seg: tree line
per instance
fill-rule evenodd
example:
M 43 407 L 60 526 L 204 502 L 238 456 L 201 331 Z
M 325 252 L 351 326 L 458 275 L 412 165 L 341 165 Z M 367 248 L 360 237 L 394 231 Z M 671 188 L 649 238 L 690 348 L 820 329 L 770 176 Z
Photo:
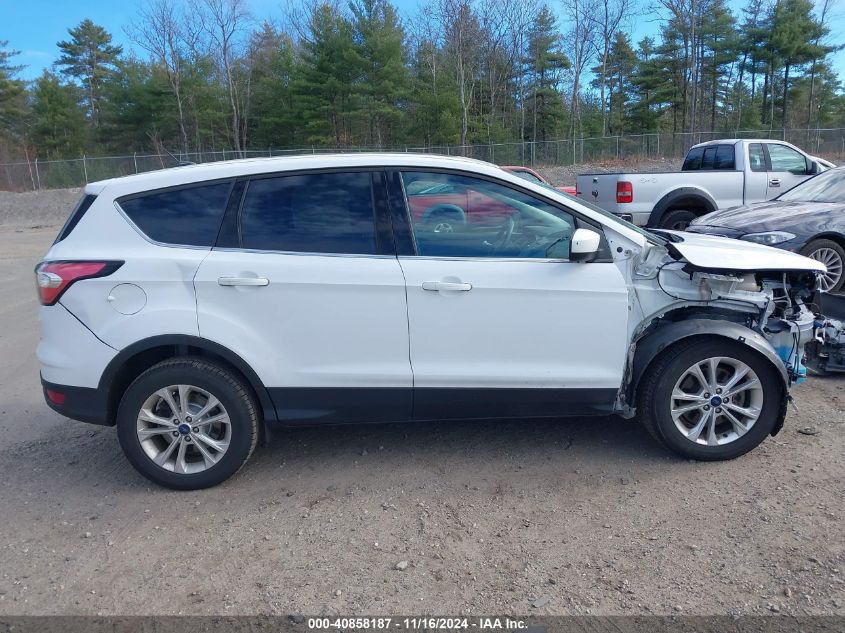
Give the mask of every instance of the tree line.
M 558 0 L 555 8 L 539 0 L 424 0 L 416 14 L 404 21 L 389 0 L 291 0 L 277 21 L 256 22 L 245 0 L 153 0 L 144 3 L 125 30 L 134 50 L 124 50 L 103 27 L 88 19 L 68 30 L 68 38 L 57 43 L 60 58 L 34 81 L 23 81 L 10 42 L 0 42 L 0 157 L 55 158 L 140 151 L 198 151 L 315 146 L 384 148 L 401 145 L 430 146 L 660 132 L 713 132 L 727 134 L 746 129 L 787 129 L 845 126 L 845 95 L 830 58 L 839 47 L 830 41 L 831 0 L 749 0 L 737 15 L 723 0 L 661 0 L 648 14 L 637 0 Z M 627 31 L 633 20 L 658 19 L 657 34 L 634 43 Z

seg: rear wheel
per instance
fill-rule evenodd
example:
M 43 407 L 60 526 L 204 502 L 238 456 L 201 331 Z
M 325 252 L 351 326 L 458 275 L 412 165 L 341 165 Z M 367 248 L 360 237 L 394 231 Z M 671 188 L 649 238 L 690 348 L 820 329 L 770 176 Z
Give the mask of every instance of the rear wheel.
M 258 410 L 250 390 L 232 370 L 199 358 L 183 358 L 161 362 L 143 373 L 129 386 L 120 403 L 117 417 L 118 437 L 128 460 L 145 477 L 163 486 L 176 489 L 199 489 L 216 485 L 237 472 L 247 460 L 256 446 L 259 427 Z
M 843 268 L 845 264 L 845 249 L 834 241 L 826 239 L 819 239 L 812 241 L 801 250 L 801 254 L 823 263 L 827 268 L 827 273 L 819 276 L 819 289 L 824 292 L 837 292 L 842 289 L 845 276 Z
M 732 459 L 750 451 L 762 442 L 780 422 L 784 413 L 782 379 L 773 364 L 752 350 L 735 342 L 707 339 L 678 344 L 664 353 L 649 369 L 641 384 L 640 401 L 640 419 L 652 435 L 671 450 L 685 457 L 705 461 Z
M 687 228 L 692 221 L 697 216 L 693 211 L 685 210 L 672 210 L 666 212 L 661 218 L 657 228 L 670 230 L 683 231 Z

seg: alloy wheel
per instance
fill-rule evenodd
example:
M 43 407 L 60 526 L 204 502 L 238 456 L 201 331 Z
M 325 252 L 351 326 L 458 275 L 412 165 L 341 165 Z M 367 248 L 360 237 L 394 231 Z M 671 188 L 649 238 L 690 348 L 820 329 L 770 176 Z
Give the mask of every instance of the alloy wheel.
M 138 440 L 146 456 L 162 469 L 181 474 L 192 474 L 204 471 L 218 463 L 228 450 L 232 433 L 232 426 L 228 413 L 218 398 L 208 391 L 192 385 L 178 384 L 158 389 L 146 399 L 137 415 L 136 431 Z
M 826 247 L 822 247 L 808 254 L 809 257 L 824 264 L 827 268 L 827 272 L 819 276 L 819 287 L 824 293 L 836 288 L 840 281 L 843 273 L 843 262 L 841 256 L 834 249 Z
M 764 396 L 763 387 L 756 373 L 744 362 L 728 357 L 712 357 L 697 362 L 681 374 L 672 391 L 670 408 L 672 419 L 680 432 L 689 440 L 698 444 L 713 446 L 725 445 L 735 441 L 747 433 L 757 421 L 762 411 Z

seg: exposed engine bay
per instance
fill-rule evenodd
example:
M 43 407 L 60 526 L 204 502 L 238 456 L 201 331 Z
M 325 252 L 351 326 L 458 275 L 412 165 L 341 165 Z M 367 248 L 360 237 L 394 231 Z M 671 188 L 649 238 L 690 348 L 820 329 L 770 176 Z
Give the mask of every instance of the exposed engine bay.
M 636 381 L 638 356 L 652 356 L 679 338 L 698 334 L 727 336 L 755 348 L 780 367 L 787 387 L 804 381 L 806 377 L 805 347 L 817 334 L 817 317 L 812 308 L 817 286 L 816 272 L 812 270 L 720 269 L 717 260 L 705 266 L 692 264 L 670 243 L 664 248 L 648 248 L 638 256 L 632 256 L 630 273 L 636 298 L 631 307 L 631 349 L 629 355 L 629 376 Z M 633 407 L 624 394 L 617 407 L 623 414 Z
M 830 372 L 845 372 L 845 297 L 825 294 L 820 294 L 816 303 L 818 309 L 814 326 L 814 337 L 806 346 L 806 363 L 811 372 L 823 375 Z

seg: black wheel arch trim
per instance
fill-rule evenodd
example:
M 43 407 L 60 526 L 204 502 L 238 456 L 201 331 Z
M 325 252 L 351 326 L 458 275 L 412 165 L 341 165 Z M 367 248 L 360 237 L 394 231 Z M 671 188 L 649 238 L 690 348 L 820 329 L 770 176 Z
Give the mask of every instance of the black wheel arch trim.
M 790 382 L 786 367 L 767 339 L 757 332 L 740 323 L 709 318 L 691 318 L 686 320 L 662 323 L 636 342 L 629 378 L 625 387 L 625 399 L 629 406 L 636 406 L 636 397 L 640 382 L 648 368 L 657 356 L 671 345 L 691 337 L 714 336 L 744 344 L 768 360 L 777 370 L 782 380 L 784 407 L 788 397 Z M 782 423 L 773 430 L 772 436 L 780 430 Z
M 718 206 L 715 200 L 704 190 L 694 187 L 683 187 L 674 190 L 664 195 L 653 208 L 648 221 L 648 226 L 657 226 L 665 213 L 671 206 L 679 200 L 692 198 L 701 201 L 707 209 L 708 213 L 717 210 Z
M 161 335 L 140 340 L 121 350 L 109 363 L 102 374 L 98 387 L 100 393 L 109 394 L 108 424 L 113 425 L 116 409 L 111 411 L 111 392 L 116 378 L 129 361 L 143 352 L 158 348 L 174 347 L 179 353 L 169 356 L 169 358 L 182 355 L 189 356 L 189 348 L 195 348 L 219 357 L 243 375 L 258 399 L 265 423 L 277 421 L 276 411 L 267 389 L 260 378 L 247 362 L 237 354 L 223 345 L 201 337 L 190 335 Z

